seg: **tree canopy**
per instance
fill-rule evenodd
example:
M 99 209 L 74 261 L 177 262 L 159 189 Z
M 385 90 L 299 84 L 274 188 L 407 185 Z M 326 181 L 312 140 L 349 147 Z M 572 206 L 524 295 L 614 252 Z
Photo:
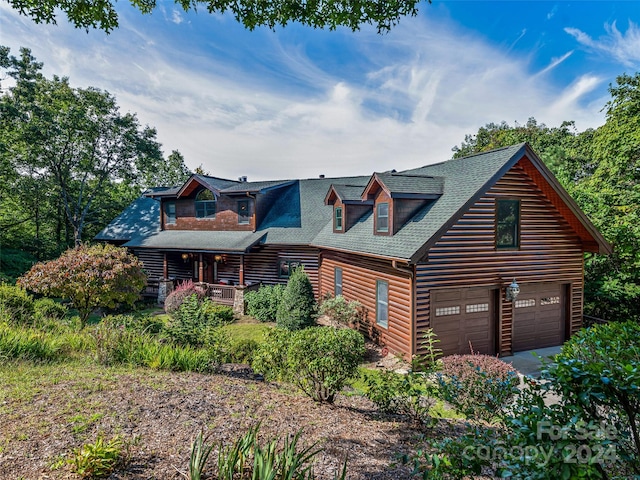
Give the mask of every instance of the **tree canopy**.
M 606 122 L 600 128 L 578 132 L 573 122 L 563 122 L 560 127 L 548 127 L 531 117 L 525 125 L 510 125 L 505 122 L 487 124 L 474 135 L 467 135 L 461 145 L 453 148 L 456 157 L 484 151 L 525 141 L 530 144 L 607 239 L 614 245 L 614 254 L 609 256 L 587 255 L 585 279 L 585 312 L 600 318 L 615 319 L 640 318 L 640 71 L 634 75 L 621 75 L 609 89 L 611 98 L 605 106 Z
M 134 113 L 121 113 L 115 98 L 107 92 L 92 87 L 82 88 L 73 87 L 67 78 L 46 78 L 42 73 L 42 64 L 36 61 L 28 49 L 22 48 L 19 56 L 12 56 L 8 47 L 0 47 L 0 73 L 11 80 L 10 87 L 0 91 L 0 244 L 3 248 L 0 264 L 0 271 L 9 272 L 11 277 L 25 270 L 19 266 L 57 255 L 71 245 L 90 239 L 145 189 L 154 186 L 179 184 L 190 175 L 180 152 L 174 150 L 165 162 L 154 128 L 141 125 Z M 25 250 L 34 257 L 24 259 Z
M 186 12 L 203 8 L 211 14 L 222 14 L 229 11 L 236 20 L 250 30 L 263 26 L 273 29 L 277 26 L 283 26 L 295 22 L 316 28 L 328 28 L 332 30 L 338 27 L 347 27 L 354 31 L 367 24 L 372 25 L 381 33 L 388 31 L 397 24 L 403 16 L 416 16 L 420 0 L 313 0 L 309 1 L 297 0 L 174 0 L 175 4 Z M 55 23 L 60 11 L 64 13 L 70 22 L 77 28 L 98 29 L 109 32 L 118 27 L 118 15 L 114 6 L 115 2 L 110 0 L 79 0 L 70 2 L 61 0 L 8 0 L 10 5 L 24 15 L 29 17 L 38 23 Z M 156 0 L 130 0 L 131 5 L 144 14 L 150 13 L 157 7 Z

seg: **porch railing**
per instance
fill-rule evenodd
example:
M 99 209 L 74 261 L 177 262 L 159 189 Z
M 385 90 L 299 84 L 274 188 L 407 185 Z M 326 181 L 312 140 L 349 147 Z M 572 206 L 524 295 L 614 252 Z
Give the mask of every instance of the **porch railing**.
M 214 301 L 221 304 L 225 305 L 234 306 L 235 290 L 235 286 L 216 284 L 206 284 L 202 286 L 206 289 L 206 295 Z

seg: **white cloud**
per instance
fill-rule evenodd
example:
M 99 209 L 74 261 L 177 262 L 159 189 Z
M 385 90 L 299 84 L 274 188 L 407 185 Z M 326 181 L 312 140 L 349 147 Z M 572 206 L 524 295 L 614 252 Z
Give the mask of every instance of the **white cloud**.
M 540 75 L 530 75 L 529 64 L 487 44 L 481 36 L 471 34 L 444 20 L 409 19 L 383 37 L 370 31 L 314 33 L 311 39 L 290 34 L 248 32 L 236 41 L 246 43 L 243 62 L 229 61 L 231 42 L 226 25 L 216 17 L 210 17 L 219 31 L 191 44 L 178 44 L 168 31 L 191 28 L 200 18 L 154 30 L 145 16 L 134 23 L 125 16 L 120 28 L 108 37 L 95 31 L 87 35 L 63 24 L 57 27 L 35 26 L 8 10 L 1 20 L 5 41 L 15 53 L 20 45 L 32 46 L 34 55 L 45 64 L 45 74 L 62 73 L 71 77 L 72 85 L 100 87 L 115 94 L 123 111 L 136 111 L 142 123 L 155 126 L 165 151 L 180 150 L 191 168 L 201 165 L 216 175 L 234 178 L 244 174 L 253 179 L 368 174 L 374 171 L 411 168 L 450 158 L 451 148 L 487 122 L 525 122 L 531 116 L 551 126 L 566 120 L 575 120 L 580 129 L 602 124 L 601 104 L 584 106 L 583 97 L 602 81 L 594 76 L 585 76 L 566 88 L 557 88 Z M 309 49 L 323 47 L 323 42 L 341 43 L 355 52 L 353 58 L 344 61 L 344 71 L 330 68 L 307 53 Z M 543 72 L 556 66 L 569 56 L 570 52 L 551 63 Z M 198 50 L 206 43 L 211 50 Z M 350 62 L 358 62 L 355 73 Z M 38 44 L 32 41 L 37 32 Z
M 173 8 L 171 21 L 174 23 L 179 25 L 180 24 L 184 21 L 183 17 L 180 11 L 176 9 L 174 9 Z
M 602 36 L 597 40 L 593 39 L 587 34 L 576 28 L 569 27 L 565 28 L 565 32 L 571 35 L 581 44 L 597 52 L 603 53 L 611 56 L 625 66 L 635 68 L 640 66 L 640 29 L 637 24 L 630 21 L 626 33 L 622 33 L 617 28 L 615 20 L 612 24 L 605 23 L 604 28 L 608 35 Z

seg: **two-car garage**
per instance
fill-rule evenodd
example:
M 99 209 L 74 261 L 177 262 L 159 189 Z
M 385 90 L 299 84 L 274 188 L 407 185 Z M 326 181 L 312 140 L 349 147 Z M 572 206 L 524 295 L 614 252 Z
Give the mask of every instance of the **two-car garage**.
M 498 335 L 498 320 L 501 312 L 499 305 L 501 293 L 497 288 L 478 287 L 435 290 L 431 291 L 431 326 L 440 340 L 438 346 L 445 355 L 470 353 L 471 349 L 476 352 L 492 355 L 497 353 Z M 564 285 L 557 283 L 538 283 L 534 284 L 522 284 L 520 293 L 513 305 L 513 319 L 511 331 L 512 352 L 562 345 L 565 338 L 565 302 Z

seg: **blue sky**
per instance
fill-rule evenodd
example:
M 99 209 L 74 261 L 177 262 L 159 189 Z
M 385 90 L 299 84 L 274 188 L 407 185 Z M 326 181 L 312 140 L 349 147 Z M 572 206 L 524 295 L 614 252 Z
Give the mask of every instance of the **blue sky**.
M 392 169 L 412 168 L 451 158 L 451 148 L 487 122 L 526 122 L 530 116 L 553 127 L 565 120 L 575 120 L 579 130 L 602 125 L 608 86 L 619 74 L 640 71 L 640 7 L 637 2 L 471 1 L 436 1 L 421 4 L 418 18 L 404 18 L 389 34 L 379 35 L 373 29 L 325 31 L 294 25 L 283 28 L 247 31 L 229 15 L 185 12 L 171 2 L 160 0 L 153 15 L 142 15 L 122 1 L 117 4 L 121 27 L 110 34 L 74 29 L 61 18 L 57 25 L 37 25 L 0 2 L 0 43 L 9 46 L 16 55 L 20 46 L 27 46 L 45 66 L 45 74 L 68 76 L 74 86 L 103 88 L 115 95 L 122 110 L 136 112 L 141 122 L 156 127 L 165 152 L 180 149 L 190 169 L 201 165 L 213 175 L 234 178 L 246 174 L 250 180 L 364 174 Z

